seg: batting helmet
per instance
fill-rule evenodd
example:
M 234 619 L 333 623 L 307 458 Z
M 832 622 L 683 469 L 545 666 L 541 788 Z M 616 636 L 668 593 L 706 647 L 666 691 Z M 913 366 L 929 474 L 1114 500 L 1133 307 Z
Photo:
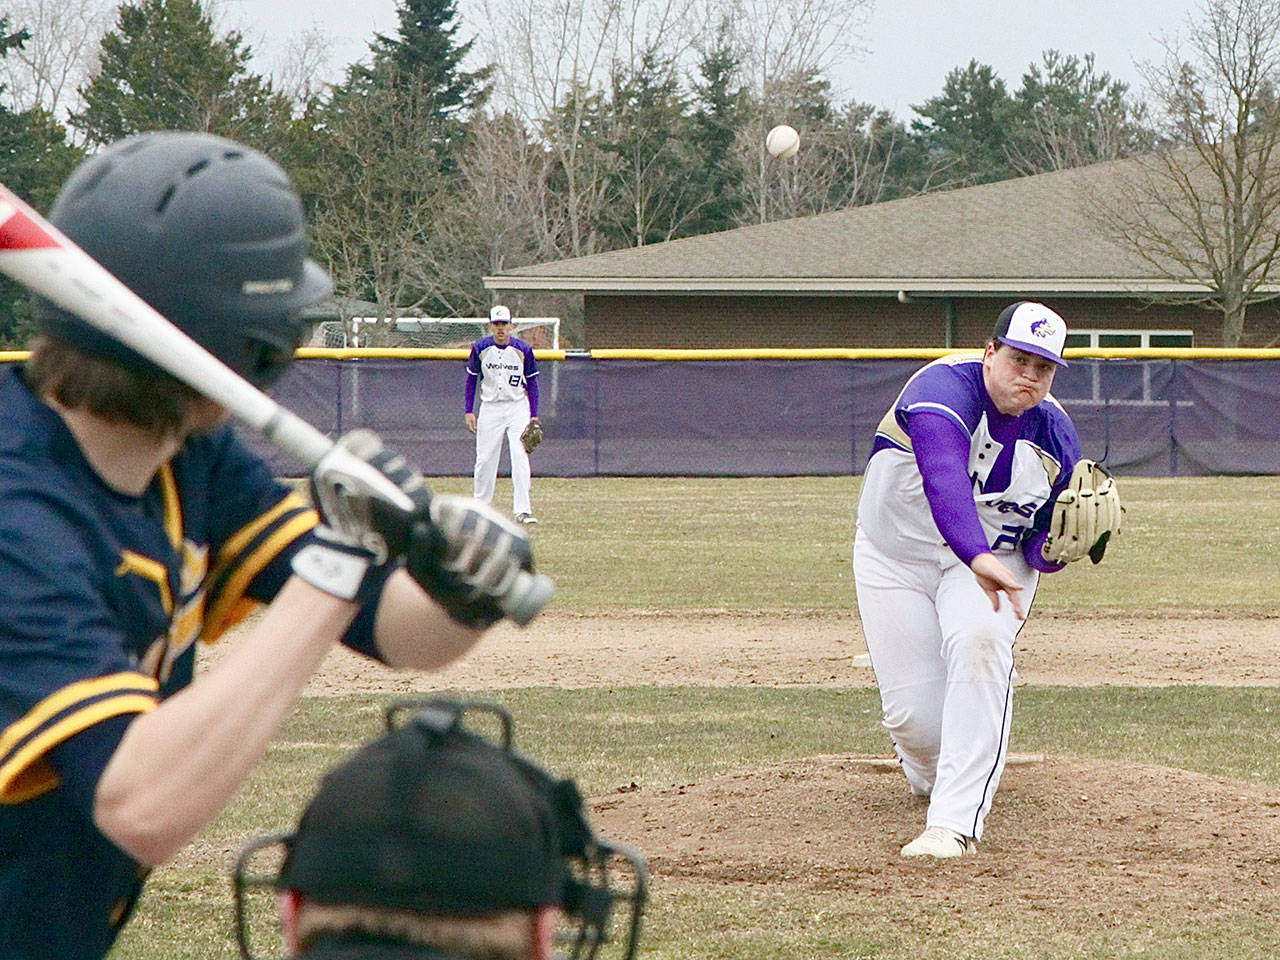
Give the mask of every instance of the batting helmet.
M 173 323 L 242 376 L 263 388 L 282 374 L 305 332 L 300 310 L 329 296 L 332 284 L 321 267 L 308 258 L 305 223 L 300 200 L 286 173 L 264 154 L 224 138 L 201 133 L 154 132 L 123 139 L 81 165 L 66 182 L 48 218 L 84 250 Z M 48 334 L 135 369 L 156 369 L 138 354 L 54 305 L 42 303 L 36 313 L 37 325 Z

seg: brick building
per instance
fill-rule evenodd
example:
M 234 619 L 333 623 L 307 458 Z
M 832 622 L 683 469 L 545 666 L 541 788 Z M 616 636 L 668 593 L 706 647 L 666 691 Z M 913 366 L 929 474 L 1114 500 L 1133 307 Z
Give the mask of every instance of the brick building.
M 701 348 L 727 346 L 792 347 L 925 347 L 982 345 L 999 310 L 1014 298 L 1040 299 L 1062 313 L 1073 332 L 1070 346 L 1221 346 L 1221 314 L 1195 306 L 1161 303 L 1159 297 L 1188 291 L 1106 237 L 1096 215 L 1125 160 L 899 200 L 513 270 L 484 279 L 497 296 L 529 290 L 582 294 L 584 306 L 583 347 Z M 1273 301 L 1250 306 L 1243 347 L 1280 344 L 1280 307 Z

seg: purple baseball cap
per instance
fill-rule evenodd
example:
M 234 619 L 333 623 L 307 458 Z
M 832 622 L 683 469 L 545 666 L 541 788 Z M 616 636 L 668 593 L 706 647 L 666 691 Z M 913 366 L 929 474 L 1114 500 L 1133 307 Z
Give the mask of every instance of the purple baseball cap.
M 1062 367 L 1069 366 L 1062 356 L 1067 331 L 1065 321 L 1054 311 L 1042 304 L 1028 301 L 1020 301 L 1005 308 L 998 317 L 992 339 L 1019 350 L 1043 357 Z

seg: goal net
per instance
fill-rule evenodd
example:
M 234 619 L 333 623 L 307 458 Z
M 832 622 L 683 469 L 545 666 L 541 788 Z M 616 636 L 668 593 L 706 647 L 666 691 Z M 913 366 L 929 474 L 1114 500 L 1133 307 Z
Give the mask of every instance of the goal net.
M 354 318 L 346 323 L 338 321 L 326 321 L 319 324 L 311 340 L 313 346 L 334 348 L 355 347 L 466 348 L 489 332 L 488 318 L 436 318 L 418 317 L 379 322 L 376 318 Z M 536 348 L 559 349 L 560 317 L 530 317 L 513 319 L 513 334 Z

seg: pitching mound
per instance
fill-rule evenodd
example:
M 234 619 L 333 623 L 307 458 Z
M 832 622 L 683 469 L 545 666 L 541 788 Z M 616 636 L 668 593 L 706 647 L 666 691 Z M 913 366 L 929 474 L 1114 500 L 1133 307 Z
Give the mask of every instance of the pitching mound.
M 1161 767 L 1051 758 L 1020 758 L 1009 765 L 977 855 L 947 862 L 904 860 L 898 850 L 924 827 L 925 804 L 910 797 L 905 780 L 892 762 L 847 756 L 821 756 L 721 776 L 705 782 L 654 791 L 641 789 L 591 801 L 602 834 L 632 843 L 648 855 L 656 884 L 782 884 L 850 894 L 887 916 L 923 923 L 940 902 L 959 911 L 1007 911 L 1015 907 L 1051 911 L 1062 924 L 1079 927 L 1123 921 L 1135 915 L 1175 915 L 1181 909 L 1205 922 L 1216 912 L 1273 917 L 1280 906 L 1280 800 L 1272 789 Z

